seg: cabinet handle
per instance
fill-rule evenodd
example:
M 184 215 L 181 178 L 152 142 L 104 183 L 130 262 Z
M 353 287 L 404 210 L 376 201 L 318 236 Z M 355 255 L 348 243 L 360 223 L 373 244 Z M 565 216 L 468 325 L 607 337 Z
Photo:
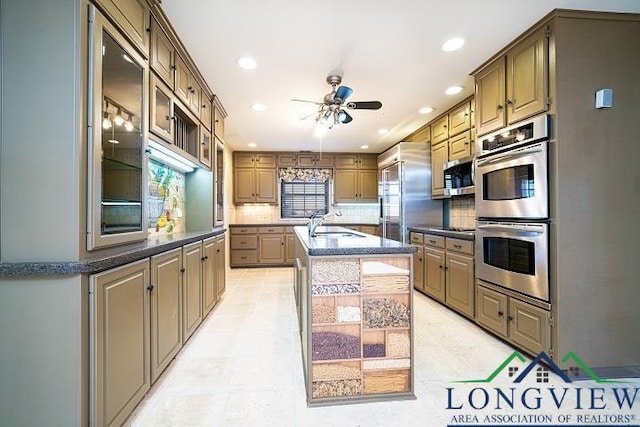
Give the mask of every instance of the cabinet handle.
M 448 266 L 445 266 L 444 269 L 447 270 L 449 269 Z
M 502 311 L 498 311 L 498 316 L 500 316 L 500 317 L 504 315 L 504 312 Z
M 281 245 L 284 245 L 286 243 L 282 242 L 281 241 Z
M 439 265 L 439 268 L 441 269 L 445 268 L 441 265 Z
M 421 258 L 419 258 L 419 261 L 421 262 L 424 260 Z
M 434 240 L 429 240 L 429 243 L 434 244 L 437 242 Z
M 203 256 L 202 258 L 201 256 L 201 261 L 204 261 L 208 259 L 208 256 Z
M 173 70 L 176 70 L 178 68 L 174 65 L 172 65 L 169 67 Z
M 201 108 L 205 109 L 206 108 L 206 104 L 202 104 L 201 107 Z
M 462 246 L 457 244 L 452 245 L 455 247 L 453 248 L 462 249 Z
M 507 317 L 508 321 L 510 321 L 514 320 L 513 316 L 508 315 L 510 316 Z
M 442 126 L 446 129 L 448 126 L 449 125 L 444 125 Z
M 218 250 L 215 252 L 220 253 L 220 249 L 216 249 Z
M 506 104 L 508 105 L 512 105 L 513 104 L 512 100 L 506 100 Z
M 153 291 L 154 287 L 155 286 L 151 284 L 147 286 L 147 290 L 152 291 Z
M 182 269 L 181 267 L 179 271 L 182 273 L 184 273 L 186 270 L 184 267 Z
M 497 107 L 497 110 L 501 111 L 502 109 L 503 111 L 503 107 L 500 103 Z
M 151 154 L 151 149 L 148 148 L 144 150 L 146 154 Z

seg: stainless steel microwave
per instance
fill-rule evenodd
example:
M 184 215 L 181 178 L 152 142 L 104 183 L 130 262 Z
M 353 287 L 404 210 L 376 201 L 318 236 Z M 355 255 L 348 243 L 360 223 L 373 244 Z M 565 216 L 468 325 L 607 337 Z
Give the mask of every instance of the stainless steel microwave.
M 451 196 L 473 194 L 475 193 L 474 178 L 474 157 L 471 156 L 452 161 L 445 164 L 443 168 L 444 178 L 444 195 Z

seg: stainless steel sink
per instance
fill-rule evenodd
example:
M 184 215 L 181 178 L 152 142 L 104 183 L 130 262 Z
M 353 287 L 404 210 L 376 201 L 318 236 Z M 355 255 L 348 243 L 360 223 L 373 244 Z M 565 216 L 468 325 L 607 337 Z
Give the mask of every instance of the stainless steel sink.
M 323 238 L 321 237 L 330 238 L 365 238 L 366 236 L 354 233 L 339 231 L 317 231 L 313 237 L 314 238 Z

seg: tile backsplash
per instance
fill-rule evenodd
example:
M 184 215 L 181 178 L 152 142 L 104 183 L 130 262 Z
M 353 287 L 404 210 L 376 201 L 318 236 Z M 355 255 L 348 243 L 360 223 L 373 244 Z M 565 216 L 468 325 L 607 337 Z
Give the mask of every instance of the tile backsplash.
M 149 185 L 148 216 L 148 232 L 150 236 L 181 232 L 185 230 L 185 220 L 184 216 L 185 208 L 185 175 L 179 172 L 154 161 L 149 161 L 149 175 L 148 179 Z
M 282 219 L 280 216 L 280 207 L 271 205 L 253 205 L 249 204 L 235 206 L 233 223 L 242 224 L 256 224 L 286 222 L 306 222 L 305 218 L 291 219 Z M 334 208 L 338 210 L 343 214 L 340 217 L 334 216 L 328 218 L 325 223 L 351 223 L 374 224 L 378 223 L 379 208 L 377 204 L 365 204 L 361 205 L 349 205 L 343 206 L 339 205 Z
M 456 197 L 451 199 L 449 214 L 449 226 L 459 228 L 475 229 L 476 224 L 475 197 Z

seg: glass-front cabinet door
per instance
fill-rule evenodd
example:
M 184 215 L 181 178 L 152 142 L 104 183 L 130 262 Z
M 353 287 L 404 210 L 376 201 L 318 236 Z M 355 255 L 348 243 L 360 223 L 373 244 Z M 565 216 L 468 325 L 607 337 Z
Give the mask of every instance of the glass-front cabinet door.
M 147 80 L 147 63 L 126 40 L 95 8 L 91 7 L 89 81 L 89 123 L 90 127 L 89 148 L 88 249 L 146 239 L 146 214 L 145 191 L 147 171 L 145 149 L 146 142 Z
M 214 226 L 219 226 L 224 224 L 224 197 L 223 193 L 224 183 L 224 145 L 216 136 L 215 141 L 215 155 L 214 178 L 215 183 L 214 216 Z

